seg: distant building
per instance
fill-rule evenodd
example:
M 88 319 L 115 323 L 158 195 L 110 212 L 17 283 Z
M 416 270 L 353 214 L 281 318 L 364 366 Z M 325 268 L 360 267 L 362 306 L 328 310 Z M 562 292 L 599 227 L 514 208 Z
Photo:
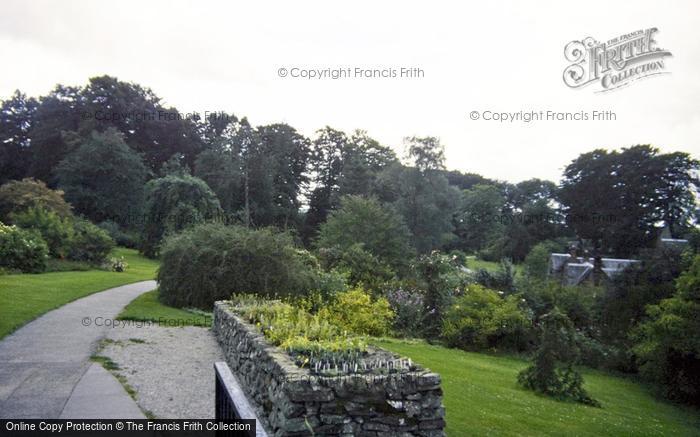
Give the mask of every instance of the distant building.
M 632 264 L 640 262 L 640 260 L 628 259 L 582 257 L 576 256 L 576 254 L 554 253 L 550 254 L 549 273 L 552 276 L 559 276 L 565 285 L 579 285 L 585 283 L 598 284 L 603 280 L 610 280 L 621 273 Z

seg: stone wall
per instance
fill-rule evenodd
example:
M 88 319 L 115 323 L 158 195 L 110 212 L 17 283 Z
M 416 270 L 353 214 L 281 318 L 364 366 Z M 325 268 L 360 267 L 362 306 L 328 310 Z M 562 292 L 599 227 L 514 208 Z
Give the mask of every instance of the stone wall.
M 229 366 L 239 379 L 251 401 L 257 404 L 258 411 L 271 434 L 279 436 L 296 435 L 314 435 L 367 435 L 443 436 L 445 423 L 439 375 L 425 370 L 380 375 L 360 374 L 332 377 L 317 376 L 297 366 L 284 351 L 269 344 L 256 328 L 231 312 L 227 303 L 218 301 L 215 305 L 213 330 L 223 350 Z

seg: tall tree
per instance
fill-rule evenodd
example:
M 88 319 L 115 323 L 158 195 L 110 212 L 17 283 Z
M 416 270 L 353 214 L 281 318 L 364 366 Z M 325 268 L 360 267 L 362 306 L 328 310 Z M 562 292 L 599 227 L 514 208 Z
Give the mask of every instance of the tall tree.
M 66 198 L 78 212 L 96 222 L 111 220 L 125 226 L 132 225 L 129 218 L 140 213 L 142 204 L 144 184 L 148 175 L 148 171 L 138 154 L 129 148 L 124 141 L 122 135 L 113 128 L 102 133 L 94 132 L 86 139 L 81 141 L 69 155 L 60 162 L 56 169 L 59 185 L 64 190 Z
M 597 150 L 583 154 L 566 167 L 559 194 L 570 222 L 579 237 L 591 241 L 595 249 L 621 256 L 633 255 L 642 248 L 652 245 L 658 233 L 658 222 L 665 222 L 677 236 L 687 230 L 695 210 L 694 190 L 698 183 L 698 178 L 692 173 L 699 168 L 699 163 L 687 154 L 679 152 L 662 154 L 657 149 L 647 145 L 641 145 L 616 151 Z
M 21 179 L 28 175 L 32 157 L 29 133 L 33 123 L 38 103 L 35 99 L 29 98 L 17 90 L 10 98 L 2 102 L 0 106 L 0 184 L 12 179 Z

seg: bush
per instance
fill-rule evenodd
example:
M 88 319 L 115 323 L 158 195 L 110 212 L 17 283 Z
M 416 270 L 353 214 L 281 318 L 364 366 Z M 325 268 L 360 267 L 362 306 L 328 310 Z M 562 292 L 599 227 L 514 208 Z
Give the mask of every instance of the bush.
M 669 398 L 698 405 L 700 401 L 700 338 L 698 334 L 700 330 L 700 256 L 696 256 L 691 267 L 680 276 L 676 283 L 676 290 L 672 298 L 662 300 L 659 304 L 647 307 L 649 320 L 639 326 L 635 333 L 637 343 L 634 348 L 641 364 L 641 374 L 662 387 L 664 395 Z
M 528 313 L 521 308 L 521 299 L 514 295 L 503 298 L 496 291 L 474 284 L 466 289 L 463 296 L 458 297 L 445 314 L 441 334 L 449 346 L 472 350 L 481 350 L 489 348 L 498 348 L 516 350 L 524 350 L 528 343 L 531 326 L 531 319 Z
M 83 219 L 76 219 L 73 224 L 74 234 L 70 247 L 68 258 L 78 261 L 84 261 L 92 263 L 99 263 L 103 262 L 114 247 L 114 242 L 106 232 L 90 222 Z
M 427 255 L 421 256 L 413 266 L 413 271 L 416 281 L 415 287 L 424 291 L 426 311 L 426 315 L 424 319 L 423 332 L 427 337 L 437 337 L 440 332 L 444 313 L 451 304 L 455 295 L 459 294 L 468 281 L 467 275 L 454 263 L 452 258 L 442 254 L 436 250 Z
M 350 333 L 359 335 L 384 336 L 389 334 L 394 314 L 386 298 L 379 298 L 373 301 L 369 293 L 360 288 L 357 288 L 337 294 L 335 302 L 318 312 L 336 326 L 342 330 Z
M 515 270 L 512 262 L 506 259 L 502 259 L 498 270 L 494 272 L 491 272 L 485 269 L 478 269 L 473 275 L 474 281 L 487 288 L 493 289 L 506 292 L 513 292 L 515 289 Z
M 210 310 L 215 301 L 225 299 L 234 294 L 258 294 L 265 297 L 302 295 L 320 288 L 322 279 L 315 260 L 308 252 L 297 250 L 290 235 L 267 229 L 253 230 L 237 226 L 227 226 L 220 224 L 200 224 L 166 239 L 162 252 L 162 260 L 157 277 L 160 287 L 160 298 L 166 304 L 178 307 L 193 307 Z
M 395 276 L 394 271 L 386 264 L 370 253 L 365 250 L 362 243 L 358 243 L 344 250 L 337 247 L 326 249 L 320 249 L 319 253 L 323 263 L 323 267 L 327 270 L 335 270 L 345 275 L 349 284 L 353 286 L 361 286 L 375 294 L 380 293 Z
M 48 247 L 45 241 L 41 238 L 39 234 L 13 226 L 8 226 L 0 222 L 0 267 L 27 272 L 40 272 L 45 269 L 48 256 Z
M 537 243 L 530 251 L 523 262 L 524 272 L 530 278 L 543 280 L 547 278 L 549 269 L 549 262 L 551 253 L 560 252 L 564 249 L 560 243 L 550 240 Z
M 106 220 L 98 224 L 99 227 L 108 233 L 118 246 L 136 249 L 138 245 L 138 236 L 134 235 L 131 231 L 126 231 L 122 229 L 118 223 L 110 220 Z
M 583 380 L 581 376 L 573 367 L 580 355 L 575 343 L 575 333 L 572 322 L 564 314 L 556 308 L 554 310 L 542 318 L 542 332 L 540 346 L 533 361 L 532 365 L 519 373 L 518 382 L 526 388 L 562 400 L 572 400 L 594 406 L 601 406 L 596 400 L 590 397 L 583 387 Z
M 32 207 L 23 211 L 11 214 L 11 219 L 13 223 L 20 227 L 33 230 L 39 233 L 46 242 L 49 250 L 49 255 L 56 258 L 64 258 L 68 256 L 74 237 L 74 231 L 71 219 L 59 217 L 57 213 L 42 208 Z
M 407 337 L 419 337 L 427 314 L 424 295 L 420 292 L 416 290 L 397 288 L 386 293 L 386 297 L 395 316 L 393 326 L 395 332 L 399 335 Z
M 30 208 L 39 208 L 54 212 L 63 218 L 72 216 L 71 207 L 63 198 L 63 191 L 57 190 L 52 190 L 42 181 L 27 178 L 20 181 L 10 181 L 0 186 L 0 220 L 8 221 L 10 214 L 24 211 Z

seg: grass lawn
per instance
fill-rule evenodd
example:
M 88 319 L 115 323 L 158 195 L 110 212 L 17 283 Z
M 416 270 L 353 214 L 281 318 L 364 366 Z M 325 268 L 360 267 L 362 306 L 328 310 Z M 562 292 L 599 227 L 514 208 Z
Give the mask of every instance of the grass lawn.
M 474 256 L 468 256 L 467 258 L 466 267 L 472 270 L 477 270 L 482 269 L 490 271 L 496 271 L 500 269 L 500 263 L 498 262 L 487 261 L 477 258 Z M 518 264 L 514 264 L 514 268 L 516 273 L 518 274 L 522 273 L 522 265 Z
M 128 264 L 127 271 L 119 273 L 101 270 L 48 272 L 50 273 L 0 275 L 0 339 L 19 327 L 41 315 L 74 300 L 96 292 L 117 286 L 154 278 L 158 262 L 141 256 L 134 249 L 116 248 L 111 255 L 118 257 L 123 256 Z
M 447 432 L 448 436 L 475 435 L 520 436 L 524 435 L 613 436 L 700 436 L 700 411 L 657 400 L 648 387 L 632 380 L 591 370 L 584 370 L 585 387 L 593 397 L 602 403 L 602 408 L 597 408 L 555 401 L 520 388 L 516 382 L 516 374 L 527 366 L 527 362 L 517 358 L 472 353 L 430 345 L 426 343 L 395 340 L 380 340 L 378 345 L 411 358 L 441 375 L 446 410 Z
M 155 322 L 163 326 L 184 326 L 189 325 L 210 327 L 212 322 L 212 314 L 196 310 L 180 309 L 164 305 L 158 301 L 158 291 L 154 290 L 143 294 L 134 300 L 119 314 L 118 318 L 124 320 L 147 321 Z

